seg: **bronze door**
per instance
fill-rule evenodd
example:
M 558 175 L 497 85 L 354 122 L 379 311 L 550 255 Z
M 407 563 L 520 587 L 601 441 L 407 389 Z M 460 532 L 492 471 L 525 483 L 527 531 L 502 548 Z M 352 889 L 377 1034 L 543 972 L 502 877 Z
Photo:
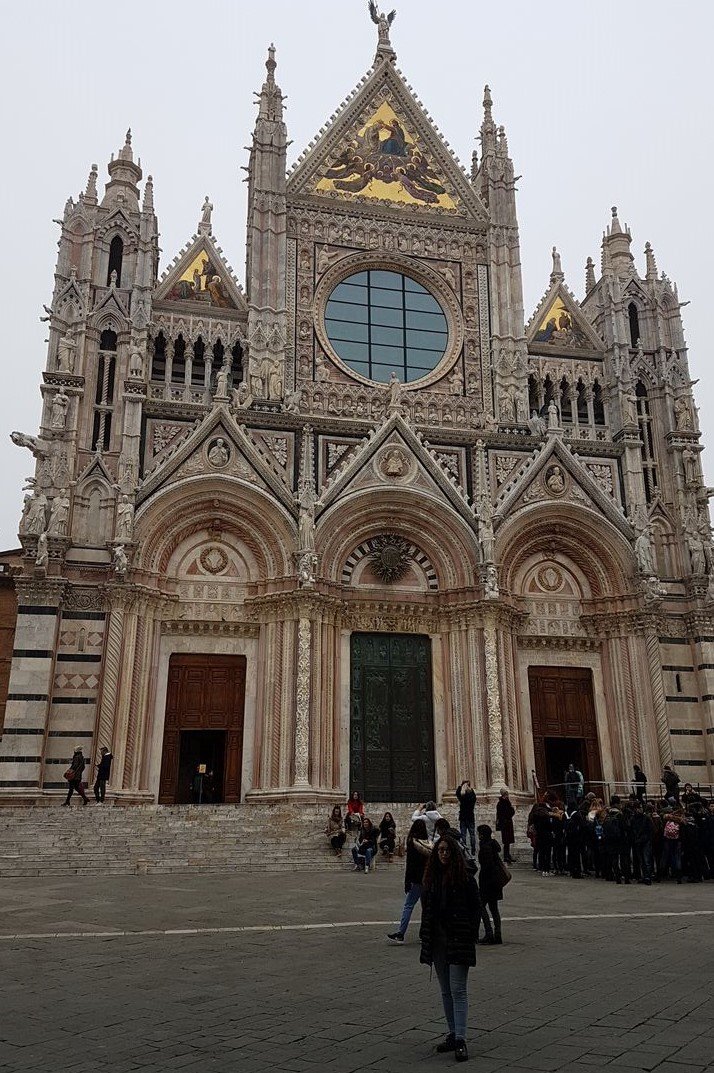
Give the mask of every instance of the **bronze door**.
M 586 781 L 602 781 L 601 760 L 593 695 L 592 672 L 589 668 L 551 667 L 530 667 L 528 671 L 536 772 L 541 787 L 551 784 L 563 782 L 568 763 L 579 764 Z
M 358 790 L 366 801 L 425 801 L 435 796 L 433 707 L 431 669 L 431 643 L 429 637 L 420 635 L 353 633 L 351 639 L 351 679 L 350 790 Z
M 171 655 L 170 660 L 159 796 L 159 803 L 174 803 L 186 799 L 185 787 L 179 786 L 182 752 L 181 735 L 203 731 L 222 732 L 224 736 L 221 763 L 222 773 L 214 790 L 214 799 L 228 803 L 240 802 L 246 666 L 246 656 L 187 655 Z

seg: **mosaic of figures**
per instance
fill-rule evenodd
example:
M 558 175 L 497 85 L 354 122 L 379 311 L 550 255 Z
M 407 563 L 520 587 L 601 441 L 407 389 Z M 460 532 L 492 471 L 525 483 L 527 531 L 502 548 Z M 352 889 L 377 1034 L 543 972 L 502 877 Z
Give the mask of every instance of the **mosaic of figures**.
M 533 339 L 534 343 L 562 348 L 567 347 L 591 347 L 591 343 L 565 306 L 562 299 L 558 296 L 550 306 L 541 321 Z
M 202 251 L 193 260 L 165 296 L 165 300 L 199 302 L 223 308 L 236 308 L 234 301 L 227 291 L 221 275 L 206 251 Z
M 410 205 L 429 205 L 451 210 L 457 209 L 457 203 L 448 191 L 444 181 L 424 148 L 408 130 L 403 119 L 398 117 L 390 103 L 385 100 L 361 127 L 353 133 L 324 172 L 314 189 L 319 193 L 334 193 L 349 197 L 365 197 Z

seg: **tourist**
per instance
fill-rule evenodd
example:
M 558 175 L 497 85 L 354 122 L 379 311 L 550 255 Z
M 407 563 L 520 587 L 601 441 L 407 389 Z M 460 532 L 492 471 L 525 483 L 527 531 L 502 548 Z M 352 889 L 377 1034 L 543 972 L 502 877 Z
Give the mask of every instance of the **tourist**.
M 336 856 L 341 856 L 346 836 L 340 805 L 335 805 L 329 817 L 325 833 L 329 840 Z
M 585 831 L 587 822 L 581 809 L 573 804 L 566 807 L 566 816 L 564 824 L 565 831 L 566 863 L 567 870 L 571 878 L 578 879 L 583 877 L 587 872 L 585 865 Z
M 606 880 L 614 880 L 618 884 L 631 882 L 631 876 L 624 818 L 620 806 L 621 802 L 619 796 L 613 794 L 609 807 L 604 810 L 601 817 L 602 831 L 602 843 L 604 856 Z
M 466 845 L 467 832 L 470 839 L 471 852 L 474 857 L 476 853 L 475 818 L 476 795 L 469 780 L 463 780 L 456 790 L 456 795 L 459 802 L 459 824 L 462 842 Z
M 64 777 L 68 782 L 68 790 L 66 799 L 62 805 L 69 806 L 72 795 L 75 792 L 79 794 L 83 800 L 84 805 L 88 805 L 89 801 L 84 790 L 82 778 L 86 763 L 81 746 L 77 746 L 74 751 L 72 759 L 69 768 L 65 771 Z
M 439 981 L 448 1034 L 436 1049 L 439 1053 L 454 1052 L 457 1061 L 467 1061 L 466 1031 L 468 1012 L 468 969 L 476 963 L 476 941 L 480 916 L 480 901 L 475 878 L 467 872 L 464 855 L 455 841 L 446 835 L 435 846 L 427 863 L 423 881 L 420 962 L 434 967 Z
M 674 805 L 679 805 L 679 789 L 680 777 L 669 765 L 665 765 L 663 769 L 662 778 L 665 788 L 665 799 Z
M 392 860 L 396 842 L 396 824 L 391 812 L 385 812 L 384 816 L 379 825 L 378 845 L 384 856 L 387 856 L 389 860 Z
M 503 858 L 506 863 L 512 863 L 511 848 L 515 841 L 513 817 L 515 813 L 515 808 L 509 798 L 509 793 L 506 788 L 502 788 L 496 806 L 496 818 L 495 825 L 496 831 L 500 833 L 503 850 Z
M 535 832 L 535 845 L 537 856 L 537 867 L 543 877 L 548 877 L 552 874 L 553 834 L 552 806 L 553 796 L 548 792 L 544 800 L 535 805 L 531 812 L 532 821 Z
M 634 781 L 636 797 L 641 801 L 645 800 L 646 795 L 647 779 L 646 775 L 638 764 L 634 764 L 633 768 L 634 776 Z
M 680 825 L 680 840 L 682 856 L 682 871 L 689 883 L 702 883 L 706 866 L 701 844 L 699 825 L 697 821 L 697 815 L 701 810 L 699 803 L 693 803 L 684 816 Z
M 681 804 L 688 810 L 694 805 L 704 805 L 704 798 L 699 794 L 694 791 L 691 783 L 685 783 L 683 792 L 681 796 Z
M 681 872 L 681 852 L 680 831 L 683 814 L 679 811 L 664 815 L 663 845 L 660 869 L 660 878 L 666 878 L 669 871 L 678 884 L 682 883 Z
M 561 806 L 562 802 L 557 802 L 552 809 L 551 813 L 553 840 L 553 870 L 557 876 L 563 876 L 566 872 L 567 861 L 566 848 L 565 823 L 566 818 L 564 809 Z
M 419 819 L 414 821 L 409 831 L 406 841 L 406 862 L 404 883 L 405 899 L 400 921 L 397 930 L 387 936 L 390 941 L 401 944 L 404 940 L 414 907 L 421 898 L 423 877 L 425 866 L 433 848 L 427 837 L 427 829 L 425 820 Z
M 354 862 L 354 871 L 363 871 L 368 874 L 372 862 L 377 852 L 377 844 L 378 830 L 374 826 L 369 818 L 364 817 L 356 842 L 352 849 L 352 854 Z
M 94 795 L 97 802 L 104 802 L 106 793 L 106 786 L 110 775 L 113 756 L 107 747 L 103 746 L 100 750 L 100 759 L 97 768 L 96 780 L 93 789 Z
M 354 790 L 351 795 L 346 807 L 345 824 L 346 831 L 357 829 L 361 827 L 364 814 L 364 805 L 358 791 Z
M 664 847 L 664 821 L 661 814 L 656 807 L 655 804 L 651 802 L 647 804 L 645 811 L 651 822 L 653 831 L 652 842 L 653 872 L 653 880 L 658 881 L 661 877 L 661 863 Z
M 581 771 L 577 769 L 571 762 L 565 775 L 565 794 L 566 804 L 577 804 L 582 800 L 584 792 L 584 777 Z
M 500 846 L 492 837 L 492 831 L 489 825 L 478 825 L 479 847 L 478 857 L 479 865 L 479 890 L 481 905 L 481 919 L 484 925 L 485 935 L 481 942 L 491 945 L 502 943 L 501 920 L 497 902 L 503 898 L 503 890 L 506 874 L 500 860 Z
M 706 861 L 706 867 L 708 878 L 714 879 L 714 802 L 711 802 L 708 808 L 702 810 L 702 823 L 701 830 L 702 846 Z
M 429 801 L 417 808 L 414 812 L 411 818 L 412 823 L 416 820 L 421 818 L 425 820 L 427 826 L 428 838 L 433 841 L 434 833 L 434 826 L 437 820 L 441 818 L 441 814 L 438 811 L 435 802 Z
M 636 866 L 635 875 L 639 883 L 650 886 L 652 882 L 653 872 L 653 853 L 654 827 L 650 813 L 643 809 L 642 801 L 639 797 L 633 806 L 630 828 Z

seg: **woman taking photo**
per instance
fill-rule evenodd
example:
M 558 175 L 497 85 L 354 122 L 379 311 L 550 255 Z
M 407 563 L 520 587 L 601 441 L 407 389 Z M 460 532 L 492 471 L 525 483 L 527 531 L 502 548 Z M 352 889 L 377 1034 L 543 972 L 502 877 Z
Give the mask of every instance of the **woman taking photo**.
M 439 980 L 448 1034 L 435 1050 L 440 1053 L 453 1051 L 457 1061 L 467 1061 L 468 1053 L 465 1039 L 468 1011 L 467 983 L 469 967 L 474 966 L 476 961 L 475 951 L 480 911 L 480 900 L 474 877 L 467 872 L 464 856 L 455 840 L 447 835 L 439 839 L 428 860 L 423 879 L 420 962 L 433 966 Z
M 329 839 L 336 856 L 341 856 L 346 836 L 343 822 L 341 809 L 339 805 L 335 805 L 329 817 L 325 833 Z

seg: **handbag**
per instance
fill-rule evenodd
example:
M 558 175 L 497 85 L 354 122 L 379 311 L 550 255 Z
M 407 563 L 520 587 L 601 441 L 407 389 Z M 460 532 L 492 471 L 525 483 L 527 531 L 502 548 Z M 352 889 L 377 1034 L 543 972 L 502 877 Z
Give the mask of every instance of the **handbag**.
M 69 768 L 64 772 L 63 777 L 67 781 L 71 782 L 75 780 L 77 776 L 73 769 Z
M 497 862 L 498 868 L 498 878 L 501 888 L 505 887 L 512 879 L 512 874 L 503 861 L 499 857 Z

